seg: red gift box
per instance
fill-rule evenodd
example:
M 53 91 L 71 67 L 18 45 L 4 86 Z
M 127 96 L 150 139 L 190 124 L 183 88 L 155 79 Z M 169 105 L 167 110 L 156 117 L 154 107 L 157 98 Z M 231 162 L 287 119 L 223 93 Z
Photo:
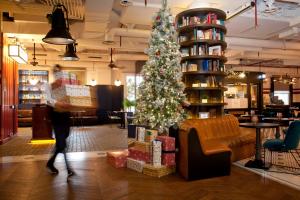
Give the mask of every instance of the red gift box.
M 76 80 L 70 79 L 70 84 L 73 85 L 80 85 L 79 82 L 79 80 Z
M 136 160 L 143 161 L 147 163 L 150 163 L 151 161 L 151 157 L 149 152 L 145 152 L 137 150 L 135 147 L 131 147 L 130 149 L 129 147 L 129 158 L 135 159 Z
M 51 84 L 52 89 L 55 89 L 65 85 L 70 84 L 70 79 L 65 79 L 61 78 L 56 80 L 54 80 L 56 81 Z
M 175 153 L 163 153 L 162 156 L 162 164 L 168 166 L 174 166 L 176 165 L 175 160 Z
M 115 168 L 119 168 L 126 167 L 127 159 L 128 155 L 128 151 L 126 149 L 125 151 L 121 151 L 107 152 L 107 159 L 108 163 L 115 167 Z
M 156 140 L 158 140 L 162 142 L 162 150 L 165 151 L 175 151 L 175 139 L 174 137 L 164 136 L 158 136 L 157 135 Z

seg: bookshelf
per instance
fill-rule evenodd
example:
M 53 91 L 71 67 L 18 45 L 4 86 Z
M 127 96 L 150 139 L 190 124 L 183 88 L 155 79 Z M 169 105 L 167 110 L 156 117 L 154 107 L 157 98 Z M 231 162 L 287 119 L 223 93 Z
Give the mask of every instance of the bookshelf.
M 224 54 L 227 45 L 225 41 L 226 28 L 225 25 L 226 13 L 222 10 L 211 8 L 198 8 L 184 11 L 180 13 L 176 16 L 176 24 L 178 36 L 178 42 L 180 45 L 180 50 L 182 55 L 181 64 L 181 70 L 183 74 L 183 81 L 186 85 L 185 92 L 190 105 L 187 109 L 188 111 L 189 118 L 216 117 L 220 116 L 224 114 L 224 105 L 227 105 L 224 101 L 224 91 L 226 91 L 226 87 L 224 87 L 224 79 L 226 76 L 224 64 L 227 60 Z
M 48 71 L 44 70 L 19 70 L 19 81 L 18 90 L 19 108 L 22 109 L 30 109 L 33 105 L 41 103 L 41 99 L 45 98 L 45 94 L 41 88 L 41 84 L 43 83 L 47 83 L 48 81 Z M 31 80 L 35 80 L 36 84 L 32 84 Z

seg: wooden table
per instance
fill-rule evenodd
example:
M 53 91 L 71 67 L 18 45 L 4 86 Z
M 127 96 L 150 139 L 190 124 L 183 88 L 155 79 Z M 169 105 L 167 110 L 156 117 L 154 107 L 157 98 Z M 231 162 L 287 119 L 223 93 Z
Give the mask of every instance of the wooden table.
M 266 168 L 263 161 L 261 157 L 261 129 L 264 128 L 274 128 L 278 129 L 279 128 L 279 124 L 271 123 L 240 123 L 239 126 L 242 127 L 251 128 L 255 128 L 256 130 L 256 142 L 255 146 L 256 148 L 255 155 L 255 159 L 253 160 L 248 161 L 245 165 L 246 167 L 255 168 L 265 169 Z

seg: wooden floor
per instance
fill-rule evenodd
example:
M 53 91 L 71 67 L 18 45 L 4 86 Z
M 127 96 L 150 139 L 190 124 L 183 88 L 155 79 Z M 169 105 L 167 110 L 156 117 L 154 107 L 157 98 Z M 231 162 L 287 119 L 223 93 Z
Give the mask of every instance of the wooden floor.
M 171 175 L 160 179 L 151 177 L 126 169 L 116 169 L 107 164 L 105 158 L 93 158 L 83 161 L 70 162 L 78 175 L 71 178 L 69 182 L 66 181 L 66 174 L 63 161 L 55 164 L 61 172 L 55 176 L 48 173 L 44 166 L 47 161 L 38 161 L 0 164 L 0 200 L 47 200 L 52 199 L 56 200 L 65 199 L 91 200 L 96 199 L 114 200 L 133 199 L 174 200 L 178 199 L 183 200 L 191 200 L 195 199 L 208 200 L 250 200 L 254 199 L 265 200 L 300 200 L 300 191 L 298 191 L 237 167 L 233 166 L 231 176 L 188 182 L 176 175 Z
M 68 152 L 81 152 L 102 151 L 127 148 L 128 144 L 127 141 L 127 129 L 121 129 L 117 127 L 114 123 L 113 125 L 108 125 L 81 127 L 72 127 L 70 135 L 68 139 Z M 51 153 L 54 145 L 52 144 L 30 144 L 32 133 L 31 128 L 18 128 L 18 135 L 14 137 L 8 142 L 0 146 L 0 157 L 9 156 L 36 155 L 46 154 Z

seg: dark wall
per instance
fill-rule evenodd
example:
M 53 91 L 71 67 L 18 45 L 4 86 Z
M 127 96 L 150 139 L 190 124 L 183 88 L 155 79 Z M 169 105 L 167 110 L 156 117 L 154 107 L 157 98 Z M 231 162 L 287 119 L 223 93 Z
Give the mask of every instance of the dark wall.
M 123 109 L 123 105 L 122 105 L 124 93 L 124 89 L 123 85 L 119 86 L 109 85 L 97 85 L 97 97 L 98 105 L 97 114 L 100 121 L 100 123 L 106 123 L 110 120 L 108 120 L 107 111 L 118 111 L 122 109 Z

